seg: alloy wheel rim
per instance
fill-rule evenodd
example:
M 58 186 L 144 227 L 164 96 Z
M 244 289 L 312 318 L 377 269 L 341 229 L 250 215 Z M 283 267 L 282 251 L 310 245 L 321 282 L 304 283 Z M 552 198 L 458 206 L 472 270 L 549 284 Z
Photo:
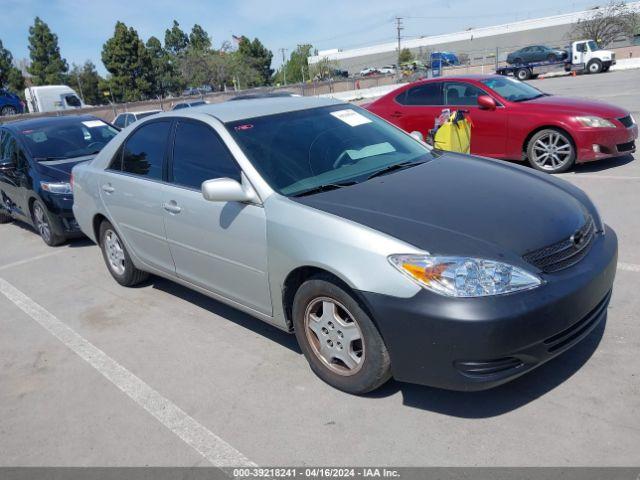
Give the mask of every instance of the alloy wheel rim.
M 365 347 L 361 329 L 351 313 L 340 303 L 328 297 L 318 297 L 309 303 L 305 311 L 304 322 L 305 333 L 314 355 L 331 371 L 343 376 L 350 376 L 356 374 L 363 366 L 365 355 Z
M 125 272 L 125 261 L 124 250 L 117 234 L 111 230 L 107 230 L 105 234 L 105 250 L 110 267 L 115 274 L 122 276 Z
M 46 242 L 50 242 L 51 238 L 51 232 L 49 224 L 43 209 L 37 203 L 34 208 L 34 214 L 36 222 L 36 227 L 40 235 Z
M 545 170 L 556 170 L 567 164 L 570 160 L 573 153 L 573 148 L 570 142 L 565 136 L 558 132 L 550 132 L 537 139 L 533 147 L 533 161 L 541 168 Z

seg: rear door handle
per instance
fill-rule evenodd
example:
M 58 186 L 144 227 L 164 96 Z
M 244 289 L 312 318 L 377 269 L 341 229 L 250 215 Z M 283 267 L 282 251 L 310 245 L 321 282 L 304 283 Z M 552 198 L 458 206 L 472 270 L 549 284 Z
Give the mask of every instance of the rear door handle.
M 114 187 L 113 187 L 109 184 L 102 186 L 102 189 L 105 193 L 110 194 L 114 192 L 115 191 Z
M 163 203 L 163 205 L 162 205 L 164 209 L 170 213 L 175 214 L 177 214 L 181 212 L 181 207 L 179 207 L 175 201 L 169 201 L 171 202 Z

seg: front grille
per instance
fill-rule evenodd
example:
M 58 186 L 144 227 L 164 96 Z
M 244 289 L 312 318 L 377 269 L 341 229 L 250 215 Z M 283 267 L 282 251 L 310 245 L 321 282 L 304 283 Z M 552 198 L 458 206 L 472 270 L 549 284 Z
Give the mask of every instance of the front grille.
M 623 125 L 624 127 L 628 128 L 632 126 L 633 124 L 632 118 L 631 115 L 627 115 L 627 116 L 619 118 L 618 119 Z
M 470 377 L 483 378 L 481 377 L 496 375 L 522 367 L 524 364 L 521 360 L 515 357 L 507 357 L 493 360 L 475 361 L 455 361 L 455 367 L 463 374 Z
M 631 151 L 635 149 L 635 142 L 633 141 L 632 141 L 620 144 L 617 145 L 617 151 L 621 153 Z
M 561 332 L 543 341 L 547 348 L 549 353 L 553 353 L 568 346 L 577 340 L 595 324 L 602 318 L 602 314 L 606 309 L 610 298 L 611 292 L 609 292 L 601 302 L 590 312 L 580 320 Z
M 575 233 L 569 238 L 526 254 L 523 258 L 530 263 L 547 273 L 555 272 L 569 267 L 576 264 L 587 254 L 595 236 L 595 225 L 591 216 L 589 216 L 585 224 Z

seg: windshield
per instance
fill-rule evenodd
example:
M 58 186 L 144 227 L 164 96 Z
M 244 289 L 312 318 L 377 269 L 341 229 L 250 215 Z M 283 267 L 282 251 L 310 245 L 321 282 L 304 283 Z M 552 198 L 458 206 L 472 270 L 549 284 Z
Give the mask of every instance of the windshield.
M 546 95 L 544 93 L 528 84 L 509 77 L 492 77 L 481 81 L 482 83 L 497 93 L 508 101 L 517 102 L 526 101 Z
M 71 158 L 89 155 L 98 153 L 118 132 L 115 128 L 98 119 L 79 120 L 76 121 L 57 122 L 35 128 L 26 129 L 20 132 L 32 157 L 39 160 Z
M 432 158 L 430 149 L 377 117 L 360 108 L 346 105 L 337 105 L 243 120 L 227 124 L 227 128 L 255 167 L 275 191 L 288 196 L 294 196 L 319 187 L 365 181 L 374 173 L 396 164 L 404 164 Z

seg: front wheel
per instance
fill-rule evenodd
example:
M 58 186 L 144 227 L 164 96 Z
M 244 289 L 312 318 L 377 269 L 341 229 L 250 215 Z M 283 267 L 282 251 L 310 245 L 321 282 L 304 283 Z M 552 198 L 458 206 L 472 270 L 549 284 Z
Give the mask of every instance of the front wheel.
M 32 217 L 34 226 L 44 242 L 49 246 L 57 246 L 61 244 L 66 240 L 65 237 L 59 235 L 54 232 L 52 226 L 52 221 L 49 213 L 45 206 L 37 199 L 32 206 Z
M 0 211 L 0 224 L 4 224 L 12 222 L 13 219 L 11 215 L 7 213 Z
M 590 74 L 596 74 L 601 72 L 603 67 L 602 63 L 600 60 L 594 59 L 589 62 L 587 66 L 587 69 Z
M 354 394 L 361 394 L 374 390 L 386 382 L 391 376 L 389 355 L 383 340 L 374 323 L 358 302 L 343 288 L 329 276 L 318 276 L 304 282 L 296 293 L 293 305 L 293 321 L 297 340 L 311 368 L 317 376 L 330 385 L 340 390 Z
M 130 287 L 137 285 L 148 278 L 148 273 L 140 270 L 135 267 L 124 244 L 112 224 L 105 220 L 100 226 L 100 231 L 99 238 L 104 260 L 110 273 L 113 277 L 120 285 Z
M 556 129 L 545 129 L 536 133 L 530 140 L 527 146 L 527 155 L 530 165 L 538 170 L 550 173 L 560 173 L 568 170 L 574 165 L 576 157 L 576 151 L 573 142 L 566 133 Z

